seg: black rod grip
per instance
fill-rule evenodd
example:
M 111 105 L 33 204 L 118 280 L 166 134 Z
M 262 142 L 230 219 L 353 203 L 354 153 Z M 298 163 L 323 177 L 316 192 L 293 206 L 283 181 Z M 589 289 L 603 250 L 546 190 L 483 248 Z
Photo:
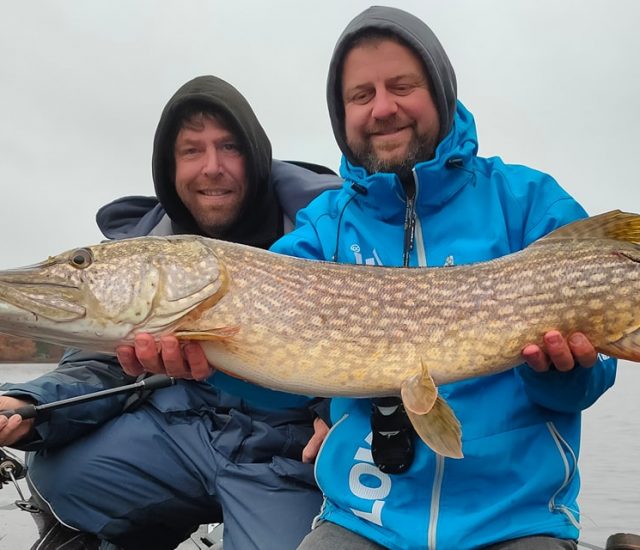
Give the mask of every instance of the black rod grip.
M 7 418 L 12 416 L 15 414 L 19 414 L 24 419 L 36 418 L 37 412 L 37 408 L 35 405 L 31 404 L 14 409 L 0 410 L 0 415 L 6 416 Z
M 128 385 L 95 392 L 66 399 L 40 405 L 28 405 L 14 409 L 0 410 L 0 414 L 9 417 L 15 414 L 20 414 L 23 419 L 35 418 L 41 412 L 49 412 L 56 409 L 124 393 L 138 390 L 145 391 L 153 390 L 167 387 L 175 383 L 175 379 L 163 374 L 155 374 L 149 377 Z

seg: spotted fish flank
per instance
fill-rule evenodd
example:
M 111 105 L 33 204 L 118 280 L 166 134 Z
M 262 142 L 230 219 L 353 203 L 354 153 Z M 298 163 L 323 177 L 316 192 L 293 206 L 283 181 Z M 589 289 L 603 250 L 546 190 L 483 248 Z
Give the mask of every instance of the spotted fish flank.
M 121 343 L 132 343 L 135 333 L 176 334 L 182 339 L 200 339 L 209 361 L 227 373 L 273 389 L 306 395 L 366 397 L 400 394 L 417 433 L 437 452 L 452 457 L 462 457 L 459 422 L 436 390 L 439 385 L 507 370 L 521 363 L 521 349 L 528 343 L 542 344 L 542 334 L 553 328 L 565 334 L 583 331 L 601 353 L 640 362 L 640 215 L 612 212 L 566 225 L 518 253 L 475 265 L 434 268 L 392 268 L 364 265 L 346 265 L 290 258 L 246 246 L 194 236 L 150 237 L 110 242 L 68 252 L 31 267 L 0 272 L 0 331 L 90 350 L 111 352 Z

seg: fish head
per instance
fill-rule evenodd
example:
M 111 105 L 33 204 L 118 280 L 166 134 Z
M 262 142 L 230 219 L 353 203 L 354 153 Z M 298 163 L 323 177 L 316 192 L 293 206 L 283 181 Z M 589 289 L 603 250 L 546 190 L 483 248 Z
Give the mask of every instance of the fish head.
M 226 270 L 204 238 L 193 236 L 146 237 L 109 242 L 70 250 L 34 265 L 0 272 L 0 332 L 96 351 L 112 351 L 119 344 L 132 342 L 136 333 L 147 332 L 158 336 L 169 332 L 186 315 L 205 303 L 215 303 L 225 292 L 227 280 Z

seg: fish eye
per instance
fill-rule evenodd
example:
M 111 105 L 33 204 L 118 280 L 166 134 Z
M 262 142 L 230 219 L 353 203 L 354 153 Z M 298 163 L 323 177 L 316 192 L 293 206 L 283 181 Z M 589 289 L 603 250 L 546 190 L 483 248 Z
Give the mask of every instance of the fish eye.
M 92 255 L 90 250 L 85 248 L 81 248 L 74 251 L 70 256 L 70 262 L 72 266 L 79 269 L 83 269 L 91 265 L 92 261 Z

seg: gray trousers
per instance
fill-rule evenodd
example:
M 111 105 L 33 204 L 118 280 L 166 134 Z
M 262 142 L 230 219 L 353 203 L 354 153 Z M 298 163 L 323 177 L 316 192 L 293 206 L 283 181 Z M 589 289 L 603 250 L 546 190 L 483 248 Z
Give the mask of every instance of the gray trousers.
M 323 522 L 304 538 L 297 550 L 386 550 L 384 547 L 344 528 L 329 522 Z M 578 544 L 574 541 L 541 536 L 528 537 L 501 542 L 497 544 L 486 547 L 482 550 L 576 550 Z

